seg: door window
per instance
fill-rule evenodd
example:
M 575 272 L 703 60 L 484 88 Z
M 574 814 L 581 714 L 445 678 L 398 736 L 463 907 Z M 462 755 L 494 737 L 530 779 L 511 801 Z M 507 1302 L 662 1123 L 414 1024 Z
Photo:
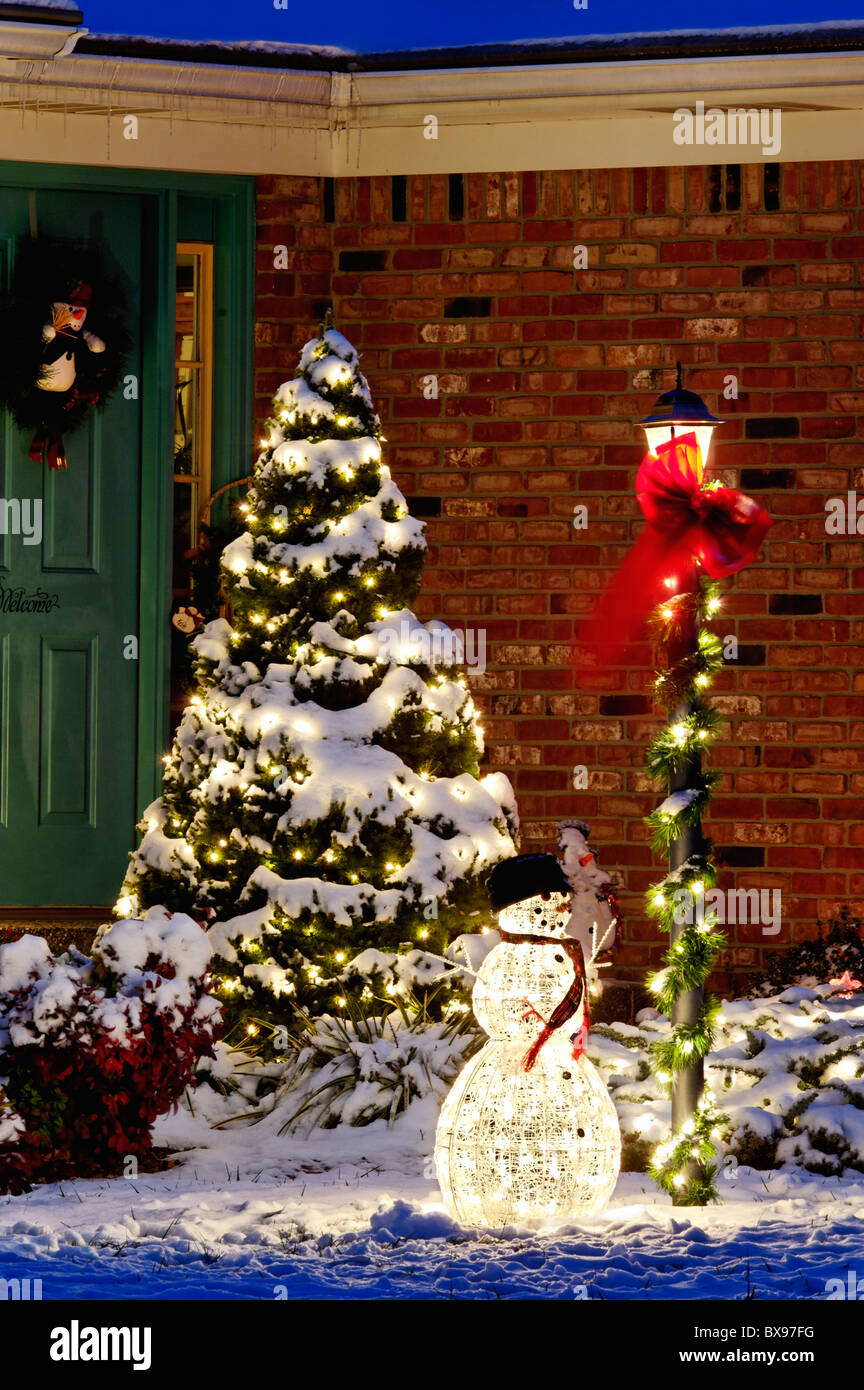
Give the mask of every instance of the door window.
M 193 603 L 193 568 L 202 523 L 206 518 L 211 491 L 212 420 L 213 245 L 199 242 L 181 242 L 177 245 L 175 306 L 174 457 L 173 614 Z M 190 672 L 189 625 L 180 615 L 172 626 L 171 725 L 176 725 L 183 707 Z

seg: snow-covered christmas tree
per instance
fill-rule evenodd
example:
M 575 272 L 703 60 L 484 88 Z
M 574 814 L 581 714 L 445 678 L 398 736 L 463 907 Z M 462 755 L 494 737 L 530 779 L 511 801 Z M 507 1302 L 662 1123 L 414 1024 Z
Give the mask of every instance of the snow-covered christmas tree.
M 436 958 L 453 934 L 480 927 L 485 877 L 494 863 L 514 853 L 515 811 L 511 785 L 501 773 L 477 778 L 483 735 L 460 663 L 461 645 L 446 625 L 419 622 L 410 609 L 419 587 L 425 549 L 422 523 L 412 519 L 382 457 L 379 423 L 353 346 L 327 325 L 303 349 L 296 377 L 278 390 L 246 505 L 247 529 L 222 552 L 224 588 L 232 619 L 210 622 L 193 641 L 198 685 L 166 758 L 162 796 L 145 811 L 142 842 L 133 856 L 117 911 L 130 917 L 159 905 L 209 917 L 226 999 L 278 1018 L 295 1002 L 308 1009 L 339 1008 L 353 990 L 417 990 L 447 972 Z

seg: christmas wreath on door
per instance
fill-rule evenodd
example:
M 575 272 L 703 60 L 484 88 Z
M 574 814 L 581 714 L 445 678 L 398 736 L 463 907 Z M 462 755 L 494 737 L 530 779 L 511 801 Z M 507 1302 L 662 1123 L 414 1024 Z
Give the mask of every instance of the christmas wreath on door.
M 39 236 L 18 241 L 10 288 L 0 309 L 0 405 L 5 405 L 20 428 L 33 431 L 29 457 L 56 470 L 67 467 L 63 437 L 81 424 L 91 410 L 102 406 L 119 384 L 130 342 L 125 322 L 126 302 L 119 274 L 112 270 L 105 251 L 96 244 Z

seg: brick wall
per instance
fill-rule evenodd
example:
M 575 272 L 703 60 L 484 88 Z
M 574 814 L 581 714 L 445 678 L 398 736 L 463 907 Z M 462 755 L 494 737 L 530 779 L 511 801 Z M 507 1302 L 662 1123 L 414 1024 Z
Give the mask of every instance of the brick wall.
M 638 974 L 663 947 L 641 912 L 641 893 L 662 868 L 647 844 L 642 818 L 657 799 L 641 768 L 659 716 L 651 702 L 652 653 L 646 644 L 629 667 L 602 672 L 588 692 L 574 679 L 574 639 L 579 622 L 639 531 L 633 487 L 644 438 L 635 426 L 682 360 L 686 379 L 728 423 L 715 435 L 714 471 L 757 497 L 776 519 L 759 562 L 730 581 L 716 632 L 738 636 L 739 653 L 712 688 L 724 721 L 714 763 L 726 774 L 714 798 L 709 828 L 724 864 L 720 886 L 781 888 L 784 910 L 781 936 L 766 939 L 758 925 L 733 928 L 719 988 L 740 983 L 766 951 L 808 934 L 844 901 L 864 909 L 864 539 L 825 534 L 825 499 L 864 487 L 864 319 L 862 178 L 857 164 L 825 164 L 381 178 L 340 181 L 271 177 L 260 180 L 256 392 L 261 418 L 325 304 L 333 302 L 337 323 L 358 346 L 387 435 L 391 468 L 417 514 L 428 519 L 429 555 L 418 613 L 487 631 L 489 669 L 471 679 L 488 735 L 487 767 L 508 772 L 519 796 L 526 849 L 554 847 L 556 820 L 574 814 L 589 820 L 605 866 L 622 872 L 627 922 L 614 973 Z M 273 271 L 273 245 L 288 245 L 290 269 Z M 577 502 L 588 507 L 588 529 L 574 532 L 571 515 Z M 571 790 L 572 768 L 589 768 L 589 790 Z M 437 375 L 439 399 L 423 399 L 422 377 Z M 573 270 L 573 246 L 588 247 L 588 270 Z M 738 400 L 721 396 L 728 375 L 738 378 Z

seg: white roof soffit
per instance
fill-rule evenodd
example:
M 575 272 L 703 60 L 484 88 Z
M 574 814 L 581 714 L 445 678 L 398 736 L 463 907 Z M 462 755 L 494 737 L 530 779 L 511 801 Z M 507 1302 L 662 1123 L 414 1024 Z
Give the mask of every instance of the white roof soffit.
M 82 30 L 0 22 L 0 142 L 9 159 L 221 172 L 344 176 L 498 170 L 613 167 L 864 158 L 864 51 L 677 59 L 656 59 L 400 71 L 339 72 L 111 56 L 69 51 Z M 781 109 L 782 146 L 675 144 L 672 112 L 701 102 L 707 107 Z M 435 117 L 437 138 L 428 138 L 429 117 Z

